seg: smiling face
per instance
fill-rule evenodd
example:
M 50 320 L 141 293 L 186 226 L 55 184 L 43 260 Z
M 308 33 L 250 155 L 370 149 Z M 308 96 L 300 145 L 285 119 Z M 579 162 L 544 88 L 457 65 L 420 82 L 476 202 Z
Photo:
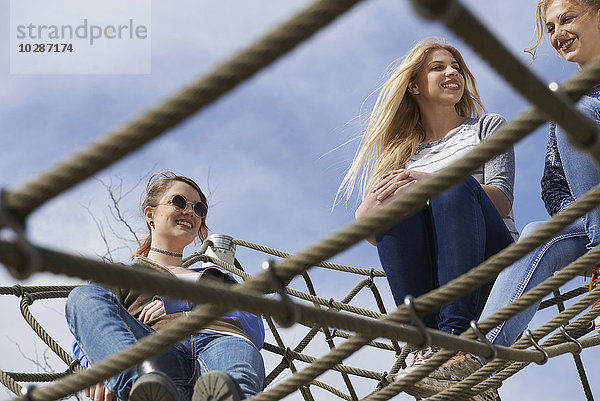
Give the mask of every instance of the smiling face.
M 192 209 L 192 203 L 202 201 L 200 195 L 193 187 L 186 183 L 179 181 L 172 181 L 162 195 L 159 202 L 155 207 L 147 206 L 144 211 L 147 219 L 153 221 L 152 234 L 152 246 L 173 252 L 179 252 L 196 238 L 201 228 L 202 218 L 198 217 Z M 182 195 L 188 202 L 184 210 L 169 203 L 174 195 Z
M 408 89 L 419 105 L 419 107 L 454 106 L 460 101 L 464 93 L 465 85 L 465 81 L 460 64 L 448 50 L 442 49 L 437 49 L 430 52 L 426 57 L 422 68 L 414 82 L 409 83 Z
M 595 11 L 575 3 L 563 0 L 555 0 L 547 7 L 545 15 L 545 24 L 551 44 L 559 54 L 568 61 L 577 63 L 582 66 L 590 61 L 600 54 L 600 11 Z

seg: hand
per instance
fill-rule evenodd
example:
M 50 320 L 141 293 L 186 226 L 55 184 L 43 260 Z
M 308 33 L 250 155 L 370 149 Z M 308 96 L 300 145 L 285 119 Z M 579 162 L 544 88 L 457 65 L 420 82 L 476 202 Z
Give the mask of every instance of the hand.
M 409 186 L 413 185 L 425 177 L 429 175 L 429 173 L 425 173 L 412 170 L 398 169 L 399 170 L 394 170 L 387 173 L 383 176 L 379 183 L 374 186 L 371 191 L 376 197 L 379 202 L 384 202 L 390 195 L 394 195 L 406 190 Z
M 166 314 L 163 302 L 159 299 L 157 299 L 144 306 L 140 314 L 139 319 L 142 323 L 146 323 L 150 321 Z
M 89 387 L 84 390 L 85 396 L 94 401 L 113 401 L 113 394 L 107 389 L 103 383 L 99 383 Z

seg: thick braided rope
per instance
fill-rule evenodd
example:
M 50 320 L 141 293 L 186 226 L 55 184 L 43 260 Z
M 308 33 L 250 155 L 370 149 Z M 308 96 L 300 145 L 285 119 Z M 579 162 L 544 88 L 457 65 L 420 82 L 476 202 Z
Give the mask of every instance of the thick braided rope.
M 345 310 L 364 315 L 377 318 L 381 317 L 381 314 L 375 314 L 368 310 L 354 307 L 346 305 L 361 289 L 368 285 L 371 289 L 381 312 L 385 314 L 385 308 L 382 300 L 373 282 L 374 272 L 366 269 L 361 269 L 340 265 L 335 265 L 347 271 L 356 270 L 371 275 L 371 277 L 362 281 L 352 289 L 348 295 L 339 303 L 317 297 L 313 286 L 307 274 L 303 274 L 310 293 L 309 295 L 293 289 L 285 289 L 290 294 L 300 298 L 313 301 L 317 305 L 322 305 Z M 280 257 L 289 257 L 289 254 L 270 248 L 244 241 L 238 241 L 234 240 L 234 244 L 248 247 Z M 233 266 L 219 260 L 206 255 L 202 255 L 210 261 L 215 263 L 233 273 L 246 278 L 250 276 Z M 268 384 L 292 361 L 282 361 L 268 376 Z M 318 331 L 313 328 L 295 349 L 296 353 L 305 347 Z M 349 378 L 345 375 L 349 372 L 342 370 L 343 379 L 352 395 L 356 395 Z M 381 377 L 380 373 L 373 372 L 369 375 L 363 377 L 377 379 Z M 314 360 L 314 358 L 303 355 L 301 360 L 305 362 Z M 266 344 L 265 349 L 269 350 L 273 350 L 272 346 Z M 282 342 L 278 341 L 280 349 L 284 349 Z M 271 330 L 276 332 L 276 328 L 270 324 Z M 293 351 L 289 350 L 289 355 L 293 355 Z M 289 367 L 294 371 L 293 364 Z
M 450 29 L 462 39 L 523 96 L 542 110 L 567 131 L 570 140 L 575 146 L 588 152 L 596 159 L 600 161 L 600 141 L 598 141 L 598 128 L 595 122 L 578 112 L 571 101 L 566 97 L 554 92 L 539 79 L 505 47 L 503 43 L 498 39 L 466 8 L 457 0 L 411 0 L 415 8 L 424 18 L 439 19 Z M 590 89 L 583 86 L 575 97 L 578 98 Z
M 284 348 L 265 343 L 265 349 L 271 352 L 296 360 L 307 363 L 312 363 L 318 358 L 295 351 L 288 348 Z M 341 364 L 336 364 L 329 369 L 356 376 L 378 380 L 381 378 L 381 372 L 378 372 Z
M 558 304 L 588 292 L 589 289 L 587 285 L 582 286 L 574 289 L 567 292 L 563 294 L 557 295 L 552 298 L 542 302 L 539 307 L 538 310 L 546 309 L 547 308 Z
M 584 267 L 584 269 L 585 269 L 585 268 Z M 576 271 L 576 273 L 577 273 L 577 272 Z
M 360 308 L 356 308 L 346 305 L 360 290 L 366 286 L 370 287 L 373 293 L 379 308 L 385 314 L 385 308 L 379 294 L 374 285 L 372 277 L 362 281 L 350 291 L 350 292 L 340 303 L 328 301 L 318 297 L 307 273 L 303 273 L 310 294 L 306 294 L 296 290 L 291 289 L 287 289 L 288 293 L 295 296 L 312 301 L 317 305 L 319 304 L 331 307 L 350 311 L 355 313 L 377 318 L 382 314 L 375 314 L 368 310 Z M 231 265 L 220 260 L 206 255 L 194 255 L 190 260 L 195 260 L 202 256 L 210 262 L 215 263 L 233 273 L 244 277 L 245 279 L 251 276 Z M 318 329 L 312 328 L 311 330 L 294 351 L 301 351 L 315 335 Z M 282 362 L 268 377 L 270 383 L 278 374 L 282 372 L 285 366 Z M 274 334 L 281 349 L 285 349 L 281 340 L 276 331 L 275 325 L 269 324 Z M 347 372 L 342 370 L 346 384 L 351 394 L 356 395 L 349 380 L 345 375 Z M 269 248 L 270 254 L 279 253 L 275 256 L 287 257 L 290 255 L 279 251 Z M 377 379 L 382 375 L 374 372 L 366 377 Z M 261 246 L 256 244 L 252 244 L 255 249 Z M 268 344 L 264 349 L 272 350 Z M 296 370 L 291 365 L 292 371 Z M 308 359 L 300 359 L 306 362 Z M 262 252 L 267 250 L 260 249 Z M 306 356 L 306 358 L 311 358 L 315 358 Z
M 7 206 L 18 216 L 23 218 L 45 202 L 117 161 L 177 125 L 260 71 L 307 39 L 355 5 L 360 0 L 340 0 L 336 1 L 318 0 L 286 22 L 277 27 L 248 47 L 161 103 L 143 113 L 138 117 L 109 133 L 97 142 L 78 152 L 17 189 L 6 194 Z
M 295 255 L 289 259 L 284 261 L 280 263 L 279 268 L 282 268 L 282 270 L 291 270 L 291 275 L 296 274 L 297 269 L 298 270 L 302 268 L 299 266 L 294 266 L 294 264 L 298 265 L 310 265 L 311 259 L 318 259 L 320 258 L 313 255 L 305 255 L 309 251 L 304 251 L 306 252 Z M 395 204 L 401 204 L 404 199 L 400 199 L 409 197 L 399 197 L 399 199 L 394 201 L 390 203 L 388 207 L 384 207 L 374 213 L 373 214 L 371 219 L 367 218 L 362 221 L 364 223 L 369 220 L 376 220 L 376 217 L 384 216 L 387 209 L 393 209 L 394 206 L 398 206 Z M 322 252 L 318 253 L 327 253 L 332 252 L 330 248 L 334 245 L 327 243 L 327 238 L 324 245 L 315 247 Z M 426 186 L 427 182 L 423 182 L 423 184 L 408 192 L 413 192 L 418 193 L 417 189 L 428 189 Z M 489 144 L 494 142 L 494 139 L 502 138 L 501 133 L 497 133 L 496 138 L 492 138 L 492 139 L 486 143 L 482 144 L 482 148 L 487 144 L 490 148 Z M 450 168 L 441 173 L 448 172 L 448 176 L 455 172 Z M 511 144 L 515 142 L 519 139 L 519 137 L 510 139 L 512 140 L 507 141 Z M 376 228 L 367 226 L 366 230 L 373 230 Z M 350 226 L 360 226 L 359 222 Z M 368 232 L 362 237 L 373 234 Z M 356 238 L 350 241 L 356 242 L 358 240 Z M 466 172 L 467 173 L 473 168 L 468 168 Z M 435 182 L 433 179 L 436 177 L 432 177 L 430 181 Z M 460 170 L 459 166 L 454 170 Z M 439 174 L 438 177 L 445 175 L 443 174 Z M 343 247 L 342 249 L 350 245 L 348 244 Z M 500 151 L 499 149 L 495 154 L 499 153 Z M 531 122 L 529 122 L 530 127 L 531 129 Z M 503 130 L 508 131 L 508 129 L 506 128 Z M 479 163 L 479 160 L 474 163 Z M 420 206 L 417 203 L 416 207 Z M 320 259 L 326 259 L 322 257 Z M 340 248 L 339 244 L 337 247 Z M 502 142 L 498 140 L 497 142 Z M 467 162 L 463 164 L 468 164 Z M 532 112 L 535 114 L 535 111 Z M 406 194 L 409 195 L 409 193 Z M 340 350 L 340 348 L 337 349 Z
M 11 375 L 6 372 L 0 370 L 0 382 L 7 388 L 15 394 L 20 395 L 22 391 L 22 386 L 19 385 L 16 381 L 16 380 L 11 377 Z
M 520 298 L 503 308 L 479 323 L 480 330 L 485 333 L 500 323 L 519 313 L 536 302 L 554 289 L 559 287 L 578 275 L 587 270 L 592 264 L 596 264 L 600 256 L 600 247 L 596 247 L 564 268 L 556 274 L 521 296 Z M 468 380 L 465 383 L 447 390 L 450 397 L 458 395 L 463 390 L 472 387 L 474 383 Z M 470 328 L 460 336 L 474 339 L 476 337 Z M 494 372 L 486 370 L 476 377 L 482 379 L 484 375 Z M 498 366 L 493 365 L 495 369 Z
M 37 292 L 60 291 L 66 291 L 68 292 L 77 286 L 73 285 L 57 286 L 25 286 L 15 285 L 13 286 L 5 287 L 0 287 L 0 295 L 14 295 L 20 297 L 24 293 L 33 294 Z
M 381 317 L 383 315 L 377 312 L 347 304 L 344 302 L 337 302 L 331 299 L 327 299 L 291 288 L 285 288 L 286 292 L 291 295 L 301 299 L 325 306 L 358 314 L 376 319 Z M 217 258 L 206 255 L 193 255 L 190 261 L 202 260 L 205 261 L 209 261 L 241 277 L 246 280 L 253 276 L 239 269 L 232 265 Z
M 210 286 L 197 283 L 183 283 L 179 280 L 160 277 L 156 274 L 137 271 L 132 268 L 125 268 L 51 251 L 41 250 L 48 270 L 52 272 L 76 276 L 86 279 L 99 279 L 109 285 L 118 285 L 139 289 L 143 288 L 154 293 L 183 297 L 198 302 L 214 302 L 219 305 L 196 309 L 177 327 L 169 328 L 143 339 L 127 351 L 106 360 L 80 374 L 65 378 L 51 386 L 36 390 L 32 395 L 33 399 L 55 399 L 79 390 L 132 366 L 153 355 L 159 353 L 190 333 L 194 332 L 212 318 L 210 312 L 204 313 L 206 308 L 213 310 L 218 315 L 221 309 L 225 310 L 239 308 L 255 312 L 260 311 L 274 316 L 285 317 L 287 312 L 281 308 L 277 301 L 262 298 L 247 292 L 244 284 L 237 286 L 237 290 L 214 284 Z M 331 325 L 358 332 L 362 331 L 369 332 L 372 337 L 385 337 L 398 340 L 407 340 L 417 344 L 420 340 L 420 334 L 414 327 L 391 324 L 380 321 L 372 321 L 357 317 L 298 305 L 302 319 L 322 325 Z M 476 341 L 463 341 L 458 337 L 430 331 L 432 338 L 442 346 L 455 349 L 461 349 L 480 354 L 485 352 L 486 346 Z M 19 256 L 10 244 L 0 242 L 0 256 L 5 263 L 18 262 Z M 536 355 L 530 351 L 522 351 L 521 358 L 525 355 Z M 347 347 L 346 343 L 336 350 Z
M 563 311 L 546 323 L 533 331 L 534 338 L 541 338 L 567 322 L 586 308 L 600 296 L 600 289 L 597 289 L 583 298 L 567 309 Z M 479 370 L 459 384 L 433 397 L 432 400 L 443 399 L 451 399 L 459 394 L 472 388 L 475 390 L 474 385 L 483 380 L 489 378 L 490 374 L 506 363 L 505 361 L 497 360 L 490 363 L 483 368 Z M 572 333 L 586 325 L 600 313 L 600 310 L 591 310 L 576 321 L 567 326 L 567 330 Z M 512 346 L 517 349 L 523 349 L 528 347 L 532 344 L 525 338 L 521 338 Z M 554 337 L 554 341 L 544 345 L 552 345 L 560 341 L 569 342 L 560 334 Z M 476 387 L 479 392 L 484 386 Z M 517 365 L 522 366 L 520 361 Z M 524 367 L 530 362 L 526 362 Z M 504 375 L 508 374 L 505 371 Z
M 490 378 L 489 376 L 484 382 L 472 388 L 472 392 L 480 392 L 492 386 L 496 386 L 522 369 L 529 365 L 529 362 L 517 362 Z M 569 347 L 567 352 L 573 352 L 577 350 L 576 345 L 572 342 L 566 341 L 561 333 L 557 333 L 547 341 L 541 344 L 551 357 L 555 356 L 560 354 L 564 347 Z M 568 332 L 574 333 L 588 325 L 590 321 L 599 315 L 600 311 L 594 308 L 578 319 L 574 322 L 566 326 Z M 597 335 L 592 337 L 579 340 L 585 347 L 585 343 L 597 345 L 600 341 L 600 336 Z M 523 338 L 518 341 L 515 346 L 521 348 L 528 347 L 530 344 L 528 340 Z M 558 327 L 562 324 L 566 323 L 566 319 L 560 318 L 560 321 L 552 323 L 552 327 Z M 588 297 L 587 306 L 595 299 Z M 561 345 L 556 346 L 554 345 L 562 341 Z M 596 292 L 596 299 L 600 295 Z M 534 337 L 538 335 L 534 330 Z
M 474 289 L 481 283 L 490 280 L 506 266 L 519 259 L 562 230 L 586 212 L 594 208 L 600 200 L 600 185 L 576 201 L 572 205 L 551 218 L 528 237 L 511 245 L 468 273 L 442 287 L 420 297 L 416 300 L 415 305 L 420 315 L 428 313 L 440 304 L 457 298 L 459 294 L 463 294 Z M 357 335 L 341 346 L 293 377 L 264 393 L 254 396 L 253 400 L 279 399 L 288 394 L 300 385 L 308 382 L 324 372 L 330 365 L 338 363 L 375 338 L 363 335 Z M 397 321 L 408 321 L 409 317 L 404 306 L 381 320 L 391 319 Z M 416 186 L 412 191 L 407 191 L 406 196 L 399 196 L 388 204 L 401 203 L 411 192 L 415 192 L 421 187 L 426 186 L 424 181 L 420 186 Z M 380 210 L 376 210 L 364 219 L 363 222 L 382 210 L 386 209 L 385 205 Z M 438 176 L 452 169 L 451 166 L 441 172 Z M 430 370 L 423 374 L 425 375 L 437 367 L 432 365 Z M 303 261 L 309 266 L 312 262 Z M 360 220 L 353 225 L 361 224 Z
M 29 309 L 32 302 L 28 297 L 22 297 L 20 304 L 20 309 L 23 316 L 26 321 L 43 342 L 47 344 L 50 349 L 62 360 L 64 361 L 67 366 L 70 366 L 74 361 L 70 354 L 63 349 L 45 330 L 38 321 L 34 318 Z
M 279 318 L 287 317 L 288 310 L 277 300 L 261 297 L 253 291 L 249 291 L 243 284 L 236 286 L 183 282 L 177 279 L 139 269 L 110 264 L 40 248 L 48 271 L 59 274 L 65 274 L 104 283 L 109 286 L 121 285 L 122 287 L 187 299 L 197 303 L 218 304 L 228 309 L 241 309 Z M 364 331 L 375 336 L 405 341 L 420 342 L 420 334 L 416 328 L 378 320 L 367 319 L 357 316 L 297 304 L 302 321 L 322 326 L 328 325 L 356 332 Z M 458 337 L 432 331 L 432 338 L 436 338 L 444 346 L 457 347 L 478 353 L 484 352 L 487 348 L 479 342 L 462 340 Z M 18 260 L 19 256 L 18 251 L 14 249 L 13 244 L 0 241 L 0 260 L 8 264 Z
M 30 383 L 35 382 L 39 383 L 44 382 L 52 382 L 56 380 L 71 374 L 72 373 L 69 371 L 66 372 L 54 373 L 34 373 L 12 372 L 3 372 L 14 380 L 18 382 L 26 382 Z
M 341 376 L 352 399 L 358 399 L 356 392 L 348 374 L 342 371 Z M 316 296 L 316 290 L 310 277 L 308 272 L 304 272 L 302 276 L 305 282 L 307 288 L 310 294 Z M 326 326 L 321 328 L 325 335 L 326 342 L 330 349 L 335 348 L 335 344 L 331 335 L 330 328 Z M 300 344 L 306 347 L 309 343 L 319 331 L 319 327 L 314 326 Z M 360 290 L 361 285 L 360 283 L 351 290 L 349 294 L 342 300 L 342 303 L 349 303 Z M 317 308 L 321 307 L 317 304 L 313 304 Z
M 554 275 L 550 277 L 529 291 L 520 296 L 518 299 L 510 303 L 479 323 L 479 327 L 483 333 L 487 333 L 491 329 L 519 313 L 535 303 L 546 295 L 552 292 L 552 290 L 561 286 L 588 269 L 592 265 L 597 264 L 600 259 L 600 245 L 599 245 L 562 269 Z M 471 329 L 463 336 L 471 338 L 476 338 Z
M 420 380 L 438 367 L 457 352 L 454 350 L 444 350 L 440 351 L 421 365 L 410 374 L 393 383 L 381 390 L 366 397 L 364 401 L 381 401 L 388 400 L 399 393 L 408 384 L 413 384 Z M 600 296 L 600 287 L 598 289 L 555 317 L 549 322 L 534 331 L 534 337 L 541 337 L 563 324 L 594 302 L 594 298 Z M 516 345 L 526 348 L 528 344 L 525 339 L 521 339 Z M 477 372 L 486 368 L 487 378 L 493 371 L 487 371 L 492 368 L 492 362 Z M 538 352 L 538 362 L 542 360 L 542 356 Z M 436 399 L 434 397 L 429 397 L 432 401 Z M 445 390 L 449 393 L 453 389 Z M 599 310 L 596 314 L 600 314 Z M 555 353 L 553 356 L 559 355 Z M 442 395 L 442 393 L 436 396 Z
M 314 264 L 317 266 L 339 271 L 348 272 L 361 275 L 377 277 L 385 277 L 385 272 L 381 271 L 383 270 L 368 269 L 327 262 L 322 262 Z M 291 257 L 291 254 L 272 248 L 262 245 L 238 239 L 233 239 L 234 244 L 242 246 L 275 256 L 286 258 Z
M 282 262 L 283 265 L 285 262 L 289 262 L 290 259 L 287 260 Z M 382 210 L 384 209 L 383 207 Z
M 567 323 L 571 318 L 575 316 L 586 308 L 600 296 L 600 291 L 595 290 L 569 308 L 560 313 L 548 322 L 537 329 L 533 332 L 534 337 L 543 337 L 561 325 Z M 473 374 L 457 385 L 431 398 L 433 400 L 452 399 L 467 390 L 474 388 L 473 386 L 481 381 L 486 379 L 497 369 L 507 362 L 500 360 L 495 360 Z M 578 323 L 567 326 L 571 332 L 580 328 L 595 318 L 600 312 L 600 311 L 592 311 L 578 319 Z M 528 340 L 523 338 L 518 341 L 512 346 L 517 349 L 524 349 L 531 345 Z M 562 341 L 568 342 L 563 336 Z
M 473 164 L 475 168 L 486 159 L 500 153 L 503 148 L 516 142 L 524 134 L 520 131 L 513 137 L 509 138 L 503 143 L 504 136 L 508 137 L 508 134 L 502 135 L 500 131 L 495 137 L 490 140 L 483 143 L 481 153 L 485 150 L 492 154 L 482 159 L 468 160 L 470 155 L 465 158 L 462 163 L 455 163 L 452 168 L 448 169 L 426 181 L 412 190 L 407 192 L 406 196 L 402 197 L 389 203 L 387 207 L 383 207 L 361 222 L 367 232 L 362 235 L 355 235 L 351 238 L 344 241 L 335 240 L 331 241 L 327 239 L 320 244 L 313 248 L 308 251 L 302 252 L 280 263 L 277 270 L 286 271 L 287 275 L 292 276 L 299 273 L 304 269 L 320 260 L 326 259 L 331 255 L 333 251 L 338 252 L 343 249 L 363 238 L 375 233 L 371 231 L 382 228 L 380 222 L 376 222 L 377 218 L 385 215 L 388 210 L 393 210 L 395 206 L 400 206 L 403 200 L 407 199 L 406 203 L 413 203 L 413 209 L 417 209 L 422 206 L 422 202 L 416 202 L 408 196 L 413 192 L 417 195 L 421 195 L 421 200 L 428 197 L 418 193 L 420 188 L 424 193 L 427 189 L 432 192 L 438 192 L 447 188 L 433 188 L 432 183 L 436 183 L 435 178 L 444 179 L 448 185 L 447 178 L 453 178 L 454 174 L 465 176 L 474 168 L 460 169 L 466 165 Z M 533 109 L 530 114 L 535 117 L 537 113 L 538 120 L 534 122 L 528 121 L 521 121 L 524 125 L 528 125 L 529 130 L 539 124 L 545 118 Z M 361 226 L 360 222 L 351 225 L 352 229 L 356 226 Z M 377 224 L 378 228 L 374 226 L 369 227 L 366 223 Z M 494 145 L 501 145 L 501 146 L 494 149 Z M 401 215 L 396 218 L 401 217 L 404 213 L 395 213 Z M 504 131 L 510 131 L 505 126 Z M 448 176 L 444 178 L 444 172 Z M 414 202 L 407 202 L 411 199 Z M 455 182 L 456 178 L 450 182 Z M 394 220 L 388 224 L 393 224 Z
M 586 270 L 600 259 L 600 247 L 596 247 L 564 268 L 556 274 L 521 296 L 519 299 L 501 309 L 483 321 L 479 323 L 480 328 L 484 334 L 498 324 L 514 316 L 533 304 L 544 296 L 572 279 Z M 482 381 L 486 374 L 493 373 L 493 370 L 487 371 L 492 368 L 487 368 L 473 379 L 469 378 L 465 383 L 448 390 L 449 397 L 457 396 L 460 392 L 473 386 L 475 380 L 480 379 Z M 476 338 L 472 330 L 470 329 L 460 335 L 467 338 Z M 494 363 L 494 369 L 499 367 Z
M 315 380 L 310 383 L 312 384 L 319 387 L 341 398 L 346 400 L 351 401 L 357 400 L 357 398 L 354 398 L 350 395 L 344 393 L 337 389 L 322 382 Z

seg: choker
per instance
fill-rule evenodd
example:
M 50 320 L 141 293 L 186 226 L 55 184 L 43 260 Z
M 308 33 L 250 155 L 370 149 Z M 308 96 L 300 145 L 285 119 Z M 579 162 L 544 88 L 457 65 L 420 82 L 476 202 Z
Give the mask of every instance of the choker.
M 181 257 L 184 255 L 181 253 L 176 253 L 163 250 L 158 248 L 152 247 L 150 247 L 150 250 L 153 251 L 169 256 L 177 257 Z

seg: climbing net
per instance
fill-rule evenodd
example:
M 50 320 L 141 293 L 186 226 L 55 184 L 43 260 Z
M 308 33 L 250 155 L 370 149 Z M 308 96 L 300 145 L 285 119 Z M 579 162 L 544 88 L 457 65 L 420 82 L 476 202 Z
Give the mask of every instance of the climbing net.
M 233 308 L 264 315 L 277 344 L 265 344 L 265 350 L 281 355 L 282 361 L 268 373 L 268 387 L 251 400 L 278 400 L 298 390 L 306 400 L 312 400 L 311 386 L 318 386 L 343 399 L 358 399 L 350 376 L 374 379 L 373 391 L 364 400 L 388 400 L 429 374 L 460 350 L 487 358 L 490 362 L 457 385 L 429 398 L 433 400 L 451 400 L 473 396 L 498 385 L 533 362 L 541 364 L 558 355 L 573 352 L 587 398 L 592 396 L 578 353 L 584 348 L 600 345 L 600 336 L 582 337 L 591 331 L 590 324 L 600 313 L 599 307 L 582 314 L 600 295 L 600 286 L 566 308 L 562 302 L 587 292 L 582 288 L 560 295 L 556 289 L 600 261 L 600 248 L 593 249 L 510 304 L 457 337 L 423 327 L 419 317 L 475 289 L 600 204 L 600 185 L 593 189 L 530 234 L 449 283 L 387 313 L 374 280 L 383 272 L 323 262 L 344 250 L 424 207 L 426 201 L 466 178 L 476 168 L 513 145 L 550 118 L 566 129 L 572 143 L 600 161 L 600 146 L 596 125 L 574 109 L 574 102 L 600 82 L 600 61 L 561 85 L 545 86 L 502 45 L 458 0 L 413 0 L 414 7 L 422 17 L 440 20 L 468 44 L 533 105 L 460 160 L 398 196 L 363 219 L 350 224 L 294 255 L 239 240 L 234 243 L 279 257 L 260 273 L 248 276 L 244 271 L 201 252 L 211 245 L 207 243 L 185 263 L 201 260 L 215 263 L 245 279 L 237 286 L 185 282 L 36 246 L 27 241 L 24 221 L 34 209 L 169 130 L 262 69 L 356 4 L 358 0 L 318 1 L 249 47 L 160 104 L 107 135 L 103 139 L 14 190 L 1 193 L 0 227 L 13 233 L 13 240 L 0 240 L 0 261 L 19 280 L 41 270 L 97 282 L 186 299 L 201 304 L 180 321 L 144 338 L 126 350 L 85 370 L 44 331 L 28 309 L 35 300 L 66 297 L 72 286 L 0 287 L 0 294 L 19 295 L 22 314 L 39 335 L 68 366 L 64 373 L 40 374 L 0 372 L 0 381 L 22 399 L 38 401 L 60 399 L 112 376 L 166 350 Z M 483 335 L 497 325 L 527 308 L 552 292 L 555 297 L 542 303 L 541 308 L 557 305 L 560 313 L 509 348 L 485 343 Z M 314 266 L 346 272 L 364 278 L 340 301 L 318 296 L 307 270 Z M 366 346 L 395 352 L 395 361 L 386 374 L 341 364 L 344 360 Z M 408 375 L 394 381 L 389 375 L 402 368 L 409 348 L 403 343 L 421 347 L 430 344 L 443 348 Z M 308 327 L 308 334 L 296 345 L 285 344 L 275 322 L 281 327 L 292 325 Z M 331 351 L 318 358 L 302 353 L 308 344 L 322 333 Z M 372 292 L 378 311 L 366 310 L 350 303 L 364 289 Z M 340 372 L 346 388 L 342 391 L 316 379 L 328 370 Z M 306 292 L 285 286 L 296 276 L 303 278 Z M 17 382 L 35 382 L 52 381 L 50 385 L 24 390 Z M 271 382 L 287 368 L 295 374 L 277 383 Z M 309 364 L 300 370 L 295 366 L 299 362 Z M 278 298 L 264 295 L 277 292 Z M 538 340 L 550 335 L 541 345 Z

